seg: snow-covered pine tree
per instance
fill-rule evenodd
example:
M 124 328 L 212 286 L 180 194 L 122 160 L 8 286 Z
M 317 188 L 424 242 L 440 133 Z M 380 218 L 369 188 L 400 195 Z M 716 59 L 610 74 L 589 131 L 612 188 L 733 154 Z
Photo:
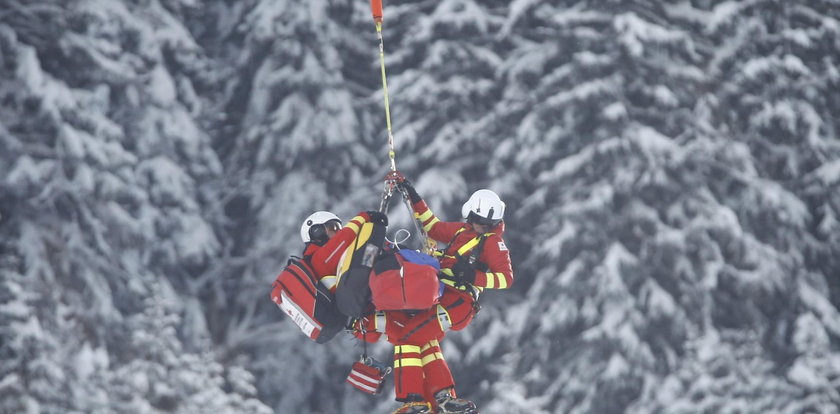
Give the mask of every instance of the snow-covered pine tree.
M 505 123 L 531 134 L 530 140 L 520 140 L 518 154 L 505 148 L 501 166 L 523 165 L 538 179 L 516 218 L 528 219 L 534 240 L 528 262 L 517 270 L 531 269 L 536 278 L 527 300 L 506 321 L 523 327 L 521 344 L 538 332 L 522 358 L 511 354 L 501 371 L 512 380 L 496 388 L 514 387 L 533 398 L 500 402 L 499 408 L 518 402 L 524 411 L 543 409 L 566 411 L 685 410 L 736 408 L 752 402 L 768 410 L 796 407 L 824 410 L 832 406 L 831 377 L 824 368 L 816 375 L 798 365 L 796 374 L 814 380 L 812 384 L 791 386 L 777 373 L 791 362 L 793 325 L 803 303 L 813 302 L 823 326 L 816 330 L 808 312 L 803 314 L 803 334 L 824 338 L 836 326 L 837 312 L 820 292 L 826 284 L 821 272 L 803 268 L 804 259 L 833 248 L 814 242 L 808 209 L 790 189 L 806 187 L 823 212 L 831 195 L 807 171 L 793 183 L 771 174 L 778 165 L 755 149 L 774 145 L 756 127 L 765 124 L 757 108 L 773 108 L 766 96 L 750 98 L 751 91 L 788 98 L 787 90 L 767 91 L 766 79 L 750 89 L 742 80 L 763 37 L 718 33 L 724 23 L 733 30 L 777 24 L 794 9 L 804 17 L 820 15 L 802 8 L 734 7 L 731 3 L 667 6 L 649 2 L 612 2 L 593 7 L 580 2 L 557 9 L 522 1 L 519 16 L 547 37 L 560 38 L 567 60 L 586 64 L 580 70 L 564 67 L 552 72 L 537 64 L 522 64 L 524 73 L 543 70 L 537 81 L 567 80 L 568 84 L 507 88 L 511 90 L 555 91 L 555 96 L 535 99 L 526 116 Z M 836 159 L 836 128 L 828 127 L 815 144 L 826 155 L 820 161 L 813 148 L 771 151 L 798 161 L 800 151 L 812 168 L 831 177 L 831 160 Z M 824 76 L 799 72 L 795 78 L 777 84 L 807 94 L 806 84 L 817 90 L 831 83 Z M 799 108 L 781 112 L 819 124 L 832 112 L 825 106 L 812 110 L 799 99 Z M 832 18 L 822 17 L 826 29 L 810 31 L 815 46 L 834 25 Z M 718 55 L 730 58 L 727 75 L 717 73 Z M 797 62 L 795 57 L 766 57 L 758 61 Z M 808 403 L 794 403 L 793 395 L 806 392 Z M 554 57 L 543 50 L 534 54 L 538 62 Z M 818 352 L 823 361 L 831 355 L 830 345 Z M 742 388 L 735 378 L 748 373 L 749 379 Z M 787 36 L 802 39 L 804 35 L 789 31 Z M 788 241 L 767 241 L 766 234 Z M 831 262 L 813 260 L 823 268 Z M 811 50 L 811 58 L 825 55 Z M 814 253 L 802 253 L 815 244 Z M 803 27 L 820 27 L 813 21 Z
M 687 362 L 665 380 L 665 397 L 656 396 L 658 408 L 679 406 L 688 411 L 748 408 L 761 411 L 828 412 L 838 405 L 837 380 L 838 315 L 835 304 L 837 263 L 826 256 L 837 250 L 823 229 L 838 209 L 831 206 L 836 180 L 831 171 L 840 154 L 836 123 L 832 115 L 838 104 L 822 92 L 837 86 L 836 69 L 828 56 L 838 47 L 834 40 L 837 26 L 836 3 L 816 2 L 805 5 L 771 2 L 757 2 L 749 5 L 719 4 L 675 12 L 691 12 L 696 19 L 698 36 L 707 36 L 716 47 L 706 69 L 710 76 L 707 90 L 698 104 L 697 134 L 692 144 L 695 162 L 712 178 L 703 184 L 722 208 L 730 211 L 731 223 L 703 236 L 717 243 L 714 266 L 705 265 L 710 288 L 704 293 L 710 310 L 699 338 L 690 338 Z
M 209 326 L 225 358 L 245 360 L 260 380 L 260 396 L 278 412 L 309 411 L 315 412 L 370 411 L 359 406 L 366 403 L 342 382 L 359 350 L 343 335 L 324 347 L 310 343 L 268 298 L 269 286 L 290 255 L 299 255 L 304 249 L 298 233 L 302 219 L 315 210 L 331 210 L 347 220 L 358 211 L 378 208 L 379 177 L 386 173 L 386 140 L 381 129 L 374 132 L 365 117 L 371 117 L 368 109 L 382 101 L 369 98 L 379 84 L 375 33 L 367 4 L 335 1 L 282 2 L 259 0 L 216 6 L 214 26 L 206 30 L 209 36 L 199 40 L 218 62 L 234 62 L 233 75 L 224 84 L 225 117 L 212 124 L 226 173 L 223 188 L 224 211 L 229 222 L 223 242 L 225 252 L 200 295 L 209 316 Z
M 508 202 L 507 235 L 518 279 L 512 290 L 485 294 L 484 308 L 472 327 L 445 340 L 444 348 L 462 391 L 485 411 L 564 412 L 828 411 L 837 405 L 840 264 L 837 111 L 838 1 L 822 0 L 799 4 L 770 1 L 494 1 L 386 2 L 385 44 L 399 163 L 442 217 L 456 220 L 461 201 L 475 188 L 491 186 Z M 386 411 L 390 396 L 368 401 L 341 384 L 354 350 L 347 340 L 316 348 L 279 314 L 267 298 L 268 285 L 288 254 L 299 252 L 298 221 L 316 207 L 330 209 L 345 217 L 376 205 L 377 178 L 385 169 L 385 139 L 375 34 L 366 3 L 348 0 L 201 2 L 189 0 L 36 2 L 9 2 L 0 14 L 0 166 L 0 340 L 0 408 L 13 411 L 192 410 L 206 404 L 214 410 L 265 411 L 253 398 L 252 378 L 237 365 L 253 368 L 260 397 L 278 411 Z
M 3 247 L 4 318 L 12 323 L 3 332 L 3 361 L 4 407 L 49 412 L 120 410 L 127 401 L 142 401 L 136 413 L 203 404 L 178 387 L 179 381 L 206 385 L 218 408 L 266 413 L 266 407 L 247 393 L 247 377 L 235 375 L 238 388 L 219 383 L 218 366 L 208 365 L 194 350 L 208 351 L 202 311 L 187 298 L 163 309 L 163 320 L 176 319 L 180 335 L 167 336 L 173 366 L 182 377 L 155 375 L 155 389 L 175 388 L 177 395 L 161 405 L 138 387 L 124 391 L 119 382 L 108 381 L 148 345 L 126 340 L 132 333 L 125 321 L 149 311 L 158 298 L 154 285 L 185 294 L 191 279 L 201 274 L 219 248 L 211 221 L 214 194 L 204 183 L 216 181 L 221 167 L 205 135 L 190 116 L 196 102 L 187 74 L 172 75 L 170 64 L 196 49 L 186 29 L 157 1 L 142 4 L 94 1 L 55 2 L 35 1 L 9 3 L 0 15 L 0 38 L 3 108 L 0 135 L 3 156 L 0 237 Z M 141 370 L 155 368 L 141 363 L 133 366 L 133 378 L 149 374 Z M 109 399 L 113 393 L 126 399 Z

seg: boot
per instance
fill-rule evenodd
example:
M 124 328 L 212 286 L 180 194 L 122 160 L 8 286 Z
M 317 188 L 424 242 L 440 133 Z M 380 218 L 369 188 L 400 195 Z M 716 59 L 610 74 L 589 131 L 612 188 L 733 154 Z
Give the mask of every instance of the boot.
M 431 408 L 429 404 L 425 402 L 407 402 L 391 414 L 432 414 Z
M 479 412 L 475 404 L 468 400 L 452 396 L 451 388 L 446 388 L 448 389 L 441 390 L 435 393 L 435 399 L 439 407 L 437 413 L 440 414 L 478 414 Z

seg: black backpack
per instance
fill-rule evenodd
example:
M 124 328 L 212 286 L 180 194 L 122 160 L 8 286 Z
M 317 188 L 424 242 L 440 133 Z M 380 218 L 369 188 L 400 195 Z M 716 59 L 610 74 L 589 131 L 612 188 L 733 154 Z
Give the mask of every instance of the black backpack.
M 337 277 L 336 292 L 336 298 L 339 311 L 345 315 L 355 318 L 359 318 L 373 311 L 369 281 L 370 275 L 374 262 L 380 254 L 385 239 L 386 225 L 379 223 L 364 223 L 353 242 L 349 247 L 339 266 Z

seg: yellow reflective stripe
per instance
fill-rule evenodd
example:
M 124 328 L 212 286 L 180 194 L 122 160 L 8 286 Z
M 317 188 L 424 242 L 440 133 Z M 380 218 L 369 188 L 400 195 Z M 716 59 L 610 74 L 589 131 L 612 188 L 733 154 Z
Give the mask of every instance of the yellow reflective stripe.
M 371 236 L 374 225 L 371 223 L 364 223 L 362 226 L 357 238 L 356 250 L 364 246 L 364 245 L 368 240 Z
M 444 360 L 443 356 L 441 352 L 436 352 L 434 353 L 426 356 L 422 358 L 422 365 L 426 365 L 434 361 L 439 360 Z
M 465 243 L 462 247 L 458 249 L 457 253 L 462 256 L 467 252 L 473 248 L 479 243 L 482 236 L 478 236 Z M 494 234 L 495 233 L 486 233 L 482 235 L 486 238 Z
M 491 272 L 487 272 L 489 273 L 485 273 L 486 283 L 485 287 L 488 288 L 494 289 L 496 277 L 495 279 L 495 274 Z
M 394 347 L 395 354 L 406 353 L 419 353 L 422 351 L 421 350 L 420 346 L 412 345 L 399 345 Z
M 345 228 L 350 228 L 353 232 L 357 234 L 359 230 L 359 226 L 355 220 L 354 218 L 354 221 L 352 221 L 348 223 L 345 226 Z
M 431 210 L 428 210 L 422 214 L 419 214 L 415 213 L 415 217 L 419 219 L 421 222 L 425 221 L 434 215 Z
M 341 279 L 343 275 L 345 275 L 349 268 L 352 261 L 352 247 L 348 246 L 342 254 L 339 261 L 339 269 L 337 273 L 337 284 L 340 284 Z
M 504 274 L 500 272 L 496 272 L 495 275 L 498 280 L 498 284 L 497 289 L 504 289 L 508 287 L 507 282 L 507 280 Z
M 454 274 L 451 268 L 444 268 L 440 270 L 440 271 L 448 276 L 454 276 Z
M 479 242 L 479 237 L 477 237 L 470 240 L 457 250 L 457 253 L 462 256 L 467 252 L 476 246 Z
M 431 230 L 432 227 L 440 221 L 439 219 L 435 217 L 427 224 L 423 226 L 423 230 L 427 232 Z
M 329 275 L 321 278 L 320 281 L 324 286 L 331 290 L 333 289 L 337 282 L 337 276 L 333 275 Z
M 432 340 L 421 348 L 421 353 L 424 352 L 432 347 L 437 346 L 439 346 L 439 344 L 438 340 Z M 440 307 L 440 305 L 437 306 Z
M 421 358 L 404 358 L 400 359 L 394 359 L 394 368 L 407 367 L 422 367 L 423 364 Z
M 499 279 L 499 287 L 495 289 L 507 289 L 507 278 L 506 278 L 504 273 L 498 272 L 496 272 L 496 277 L 500 278 Z
M 452 287 L 462 291 L 466 291 L 471 286 L 475 289 L 484 289 L 479 287 L 467 284 L 458 284 L 454 281 L 450 279 L 440 279 L 441 282 Z

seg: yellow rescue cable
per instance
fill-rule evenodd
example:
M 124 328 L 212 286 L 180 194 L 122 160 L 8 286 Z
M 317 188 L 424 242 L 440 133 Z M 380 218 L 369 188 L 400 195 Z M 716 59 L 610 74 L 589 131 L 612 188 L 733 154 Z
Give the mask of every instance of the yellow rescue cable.
M 379 211 L 383 213 L 387 210 L 387 205 L 390 198 L 396 185 L 395 177 L 399 176 L 393 173 L 397 172 L 395 161 L 395 148 L 390 113 L 390 106 L 385 65 L 384 48 L 384 41 L 382 33 L 383 12 L 382 9 L 382 0 L 370 0 L 371 9 L 376 28 L 377 35 L 379 42 L 379 53 L 380 67 L 385 109 L 389 151 L 388 154 L 390 162 L 390 173 L 386 176 L 385 185 Z M 416 229 L 423 239 L 423 252 L 430 254 L 435 250 L 436 244 L 433 240 L 429 238 L 419 222 L 408 200 L 408 196 L 404 191 L 400 191 L 411 215 L 412 214 Z

